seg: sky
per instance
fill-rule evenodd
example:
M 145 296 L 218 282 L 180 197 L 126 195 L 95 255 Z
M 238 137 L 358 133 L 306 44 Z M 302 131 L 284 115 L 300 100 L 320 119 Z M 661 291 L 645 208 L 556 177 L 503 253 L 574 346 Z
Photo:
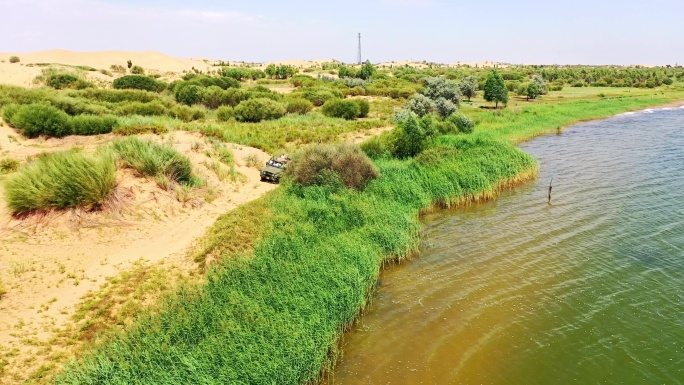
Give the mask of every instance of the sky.
M 355 62 L 357 55 L 357 33 L 362 33 L 362 57 L 374 63 L 409 60 L 445 63 L 491 61 L 519 64 L 636 64 L 672 65 L 684 63 L 683 0 L 574 0 L 570 1 L 536 0 L 501 1 L 393 0 L 302 1 L 298 0 L 238 1 L 201 0 L 191 1 L 167 0 L 0 0 L 0 52 L 29 52 L 52 49 L 83 51 L 115 50 L 156 51 L 179 57 L 197 57 L 235 61 L 261 62 L 300 59 L 335 59 L 345 62 Z

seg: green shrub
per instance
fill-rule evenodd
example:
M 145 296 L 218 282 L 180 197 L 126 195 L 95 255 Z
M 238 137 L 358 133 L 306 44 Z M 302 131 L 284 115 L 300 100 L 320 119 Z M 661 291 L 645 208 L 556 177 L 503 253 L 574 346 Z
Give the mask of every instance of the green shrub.
M 30 138 L 42 135 L 54 137 L 62 137 L 70 134 L 72 130 L 69 117 L 65 112 L 53 106 L 42 104 L 31 104 L 19 107 L 13 114 L 10 121 L 8 123 L 14 127 L 20 129 L 25 136 Z
M 352 99 L 359 107 L 360 111 L 358 117 L 363 118 L 367 117 L 370 110 L 370 104 L 368 100 L 367 99 L 359 98 L 354 98 L 356 99 Z
M 464 133 L 468 134 L 473 132 L 475 123 L 468 117 L 463 114 L 459 113 L 460 114 L 455 114 L 446 119 L 457 126 L 458 131 Z
M 287 113 L 300 114 L 305 114 L 309 112 L 313 109 L 313 103 L 306 99 L 297 97 L 298 98 L 288 98 L 286 101 L 286 109 Z
M 120 105 L 116 110 L 116 114 L 123 116 L 130 115 L 153 116 L 161 116 L 167 114 L 167 110 L 165 106 L 158 102 L 154 101 L 149 103 L 135 102 L 130 102 Z
M 666 85 L 672 85 L 673 83 L 673 79 L 671 78 L 667 78 L 663 79 L 662 83 Z
M 72 116 L 83 114 L 101 115 L 111 113 L 108 108 L 101 105 L 89 102 L 89 101 L 60 94 L 61 95 L 45 100 L 51 105 L 63 111 Z
M 45 79 L 45 84 L 50 87 L 56 89 L 67 89 L 65 88 L 80 89 L 92 88 L 95 86 L 93 84 L 72 73 L 53 73 L 55 74 L 48 75 Z
M 11 125 L 11 120 L 12 118 L 21 107 L 20 105 L 16 104 L 8 104 L 3 107 L 2 112 L 2 117 L 4 121 L 10 125 Z
M 173 181 L 180 183 L 187 183 L 191 181 L 192 176 L 192 166 L 190 160 L 171 147 L 161 145 L 134 137 L 114 141 L 112 145 L 115 152 L 119 157 L 125 166 L 134 169 L 143 176 L 152 177 L 158 177 L 163 176 Z
M 188 105 L 199 104 L 202 100 L 204 89 L 198 85 L 187 84 L 176 88 L 177 91 L 175 95 L 177 101 L 184 104 Z
M 17 56 L 12 56 L 9 58 L 9 62 L 13 64 L 16 63 L 20 62 L 20 58 Z
M 131 67 L 130 72 L 133 74 L 139 75 L 143 75 L 145 74 L 144 70 L 141 66 L 135 65 Z
M 330 89 L 326 88 L 319 88 L 321 89 L 308 90 L 302 93 L 302 96 L 306 99 L 310 101 L 316 106 L 321 106 L 327 101 L 334 98 L 343 98 L 344 96 L 342 93 L 336 90 L 334 91 Z
M 391 146 L 390 150 L 395 157 L 402 158 L 414 157 L 418 154 L 425 148 L 428 135 L 414 113 L 409 113 L 407 118 L 398 122 L 398 127 L 391 132 Z
M 445 118 L 451 115 L 456 112 L 457 108 L 455 104 L 448 100 L 441 97 L 434 101 L 434 110 L 440 117 Z
M 103 116 L 89 115 L 77 115 L 71 119 L 73 134 L 80 135 L 94 135 L 110 133 L 116 124 L 118 119 L 114 116 L 110 115 Z
M 314 185 L 325 186 L 334 185 L 339 182 L 346 187 L 361 190 L 372 180 L 379 176 L 379 172 L 371 160 L 361 150 L 358 145 L 346 144 L 333 145 L 317 144 L 308 146 L 294 156 L 293 160 L 286 170 L 286 175 L 295 182 L 304 186 L 310 186 Z
M 115 171 L 115 164 L 112 158 L 106 155 L 95 157 L 89 157 L 77 152 L 66 152 L 50 154 L 43 154 L 30 164 L 24 167 L 5 183 L 5 188 L 7 204 L 13 214 L 18 215 L 38 211 L 82 206 L 94 208 L 104 203 L 116 184 Z
M 115 103 L 126 102 L 139 102 L 146 103 L 154 101 L 161 101 L 163 97 L 155 93 L 143 90 L 125 89 L 85 89 L 87 90 L 73 91 L 69 92 L 68 95 L 79 98 L 91 99 L 103 102 Z
M 361 110 L 358 104 L 352 100 L 336 99 L 331 99 L 326 101 L 322 108 L 323 114 L 330 117 L 343 118 L 347 120 L 351 120 L 359 117 Z
M 216 116 L 217 120 L 221 122 L 225 122 L 229 120 L 234 117 L 234 111 L 232 107 L 228 106 L 221 106 L 223 107 L 219 107 L 216 111 Z
M 166 84 L 162 82 L 158 81 L 153 78 L 147 76 L 141 75 L 126 75 L 114 80 L 113 85 L 113 89 L 133 89 L 149 91 L 156 92 L 160 92 L 166 89 Z
M 406 109 L 412 112 L 421 117 L 435 110 L 435 102 L 427 96 L 420 94 L 414 94 L 408 101 L 406 105 Z
M 0 174 L 5 174 L 16 171 L 18 170 L 20 163 L 18 160 L 11 158 L 3 158 L 0 162 Z
M 267 98 L 257 98 L 255 99 L 251 99 L 241 102 L 234 110 L 236 120 L 243 122 L 258 122 L 262 120 L 270 120 L 280 118 L 285 114 L 286 110 L 284 105 L 280 103 Z
M 172 117 L 180 120 L 184 122 L 188 122 L 201 119 L 205 117 L 205 113 L 202 109 L 195 107 L 191 107 L 182 105 L 178 105 L 168 111 L 168 115 Z
M 135 135 L 148 133 L 159 134 L 169 133 L 169 126 L 159 117 L 130 116 L 118 118 L 117 122 L 112 131 L 114 134 L 123 135 Z

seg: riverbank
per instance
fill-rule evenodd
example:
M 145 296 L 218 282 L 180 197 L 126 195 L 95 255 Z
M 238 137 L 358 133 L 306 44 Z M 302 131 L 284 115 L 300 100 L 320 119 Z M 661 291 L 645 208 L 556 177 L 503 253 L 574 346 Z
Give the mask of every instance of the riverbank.
M 453 150 L 446 156 L 377 161 L 383 177 L 369 185 L 363 193 L 323 188 L 286 188 L 269 195 L 270 203 L 263 208 L 272 212 L 269 229 L 252 249 L 234 255 L 225 252 L 225 241 L 231 242 L 235 228 L 225 224 L 240 221 L 231 214 L 222 217 L 209 235 L 212 239 L 201 253 L 220 261 L 208 275 L 208 283 L 200 288 L 184 287 L 164 301 L 157 315 L 144 317 L 124 335 L 117 336 L 82 361 L 68 368 L 57 383 L 303 383 L 315 381 L 323 368 L 333 367 L 337 343 L 342 332 L 366 305 L 382 264 L 411 255 L 418 245 L 419 213 L 437 204 L 453 205 L 496 196 L 498 189 L 535 176 L 537 164 L 531 157 L 511 145 L 524 136 L 531 137 L 583 120 L 603 118 L 609 112 L 618 113 L 661 104 L 673 100 L 633 98 L 585 102 L 575 101 L 550 105 L 531 105 L 518 111 L 484 112 L 476 135 L 440 138 L 436 145 Z M 548 116 L 542 115 L 548 108 L 555 111 Z

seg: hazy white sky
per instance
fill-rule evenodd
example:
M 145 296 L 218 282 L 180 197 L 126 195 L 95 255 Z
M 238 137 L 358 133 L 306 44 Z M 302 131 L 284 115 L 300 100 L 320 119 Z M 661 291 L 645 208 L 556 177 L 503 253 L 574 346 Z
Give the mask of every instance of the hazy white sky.
M 487 1 L 405 0 L 287 1 L 149 0 L 0 0 L 0 52 L 27 52 L 57 48 L 81 51 L 121 49 L 139 51 L 154 50 L 181 57 L 204 57 L 227 60 L 264 61 L 333 58 L 347 62 L 356 61 L 357 33 L 362 33 L 363 58 L 374 62 L 412 59 L 446 63 L 490 60 L 515 63 L 602 64 L 684 64 L 684 0 L 580 0 L 558 1 L 549 0 Z

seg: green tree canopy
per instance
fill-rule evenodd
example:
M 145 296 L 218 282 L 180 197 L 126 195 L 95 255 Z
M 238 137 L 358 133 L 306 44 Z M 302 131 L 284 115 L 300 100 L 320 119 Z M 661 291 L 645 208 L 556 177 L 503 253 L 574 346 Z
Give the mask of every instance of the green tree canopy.
M 494 68 L 487 78 L 484 87 L 484 97 L 487 101 L 497 103 L 494 105 L 498 108 L 498 103 L 507 103 L 508 99 L 508 91 L 505 85 L 504 80 L 500 73 Z
M 470 101 L 472 97 L 476 97 L 478 89 L 478 82 L 476 77 L 471 75 L 466 77 L 462 79 L 459 83 L 460 90 L 462 95 L 466 97 Z

